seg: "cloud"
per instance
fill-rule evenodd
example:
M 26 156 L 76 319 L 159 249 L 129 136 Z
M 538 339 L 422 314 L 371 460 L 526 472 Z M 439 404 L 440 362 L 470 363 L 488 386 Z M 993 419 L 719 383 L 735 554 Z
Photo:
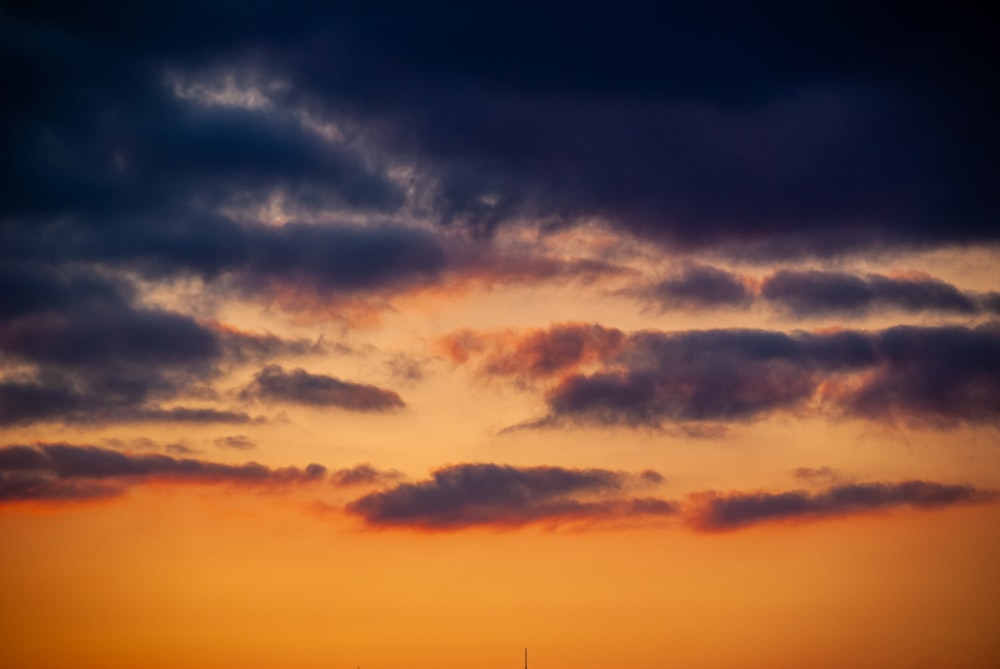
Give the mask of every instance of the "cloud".
M 216 323 L 205 323 L 182 313 L 139 305 L 129 281 L 61 268 L 44 268 L 12 263 L 0 275 L 0 284 L 8 280 L 16 298 L 6 305 L 7 317 L 0 321 L 0 352 L 4 357 L 0 370 L 0 424 L 7 425 L 57 421 L 83 423 L 151 421 L 248 423 L 253 419 L 245 413 L 215 407 L 163 406 L 164 402 L 180 399 L 188 390 L 204 387 L 229 367 L 278 355 L 299 355 L 315 351 L 315 343 L 299 340 L 286 340 L 273 335 L 241 332 Z M 28 295 L 25 299 L 18 287 L 24 285 Z
M 321 480 L 326 474 L 326 468 L 313 463 L 302 469 L 294 467 L 272 468 L 252 462 L 241 465 L 234 465 L 155 454 L 131 454 L 104 448 L 66 444 L 43 444 L 38 446 L 15 445 L 0 447 L 0 502 L 33 501 L 66 501 L 113 497 L 124 493 L 131 486 L 154 481 L 191 484 L 292 485 Z
M 697 309 L 719 307 L 747 307 L 755 297 L 744 279 L 735 274 L 704 265 L 695 265 L 686 268 L 678 275 L 660 282 L 641 291 L 641 295 L 664 309 Z
M 898 421 L 929 427 L 951 427 L 963 423 L 996 425 L 1000 420 L 1000 328 L 995 322 L 974 328 L 952 327 L 926 328 L 899 326 L 882 331 L 874 336 L 880 362 L 858 387 L 834 390 L 836 400 L 845 413 L 873 420 Z
M 251 10 L 230 3 L 192 4 L 174 15 L 154 7 L 127 8 L 117 2 L 100 3 L 93 16 L 60 2 L 11 8 L 4 16 L 7 98 L 3 119 L 4 258 L 48 258 L 50 262 L 93 262 L 147 272 L 235 275 L 248 283 L 275 281 L 350 290 L 431 280 L 440 267 L 438 238 L 415 226 L 357 226 L 347 221 L 396 218 L 487 235 L 500 226 L 530 223 L 546 228 L 596 219 L 675 250 L 714 248 L 730 255 L 822 255 L 996 240 L 994 101 L 989 96 L 996 47 L 983 10 L 855 10 L 825 3 L 803 7 L 722 2 L 709 9 L 683 5 L 601 11 L 457 3 L 373 13 L 364 3 L 259 3 Z M 365 264 L 337 249 L 360 245 Z M 344 226 L 313 225 L 308 220 L 337 218 Z M 287 231 L 260 222 L 301 222 Z M 399 237 L 411 238 L 412 256 L 400 250 Z
M 393 482 L 401 478 L 403 473 L 393 470 L 380 470 L 369 464 L 357 464 L 353 467 L 338 469 L 331 473 L 331 480 L 335 486 L 342 487 L 373 485 Z
M 80 270 L 56 272 L 28 265 L 5 263 L 0 266 L 0 293 L 5 296 L 0 305 L 0 316 L 6 319 L 21 317 L 30 314 L 73 311 L 80 312 L 100 311 L 119 308 L 133 298 L 133 292 L 129 284 L 109 280 L 95 273 Z
M 916 275 L 891 277 L 877 274 L 860 275 L 842 272 L 780 269 L 760 280 L 705 265 L 694 265 L 671 277 L 656 283 L 649 283 L 624 291 L 663 310 L 694 310 L 731 307 L 748 307 L 755 304 L 767 305 L 778 310 L 782 316 L 800 318 L 831 316 L 860 316 L 894 310 L 910 313 L 928 313 L 947 314 L 965 317 L 997 313 L 994 296 L 964 291 L 949 283 L 927 275 Z
M 879 332 L 791 333 L 734 330 L 696 331 L 680 333 L 640 333 L 633 336 L 620 359 L 621 370 L 569 377 L 553 388 L 546 397 L 553 416 L 587 420 L 607 424 L 657 425 L 662 421 L 751 421 L 778 411 L 802 410 L 813 399 L 823 400 L 819 410 L 832 417 L 849 416 L 891 423 L 901 419 L 912 424 L 942 427 L 964 422 L 994 424 L 999 420 L 1000 336 L 994 326 L 921 328 L 900 326 Z
M 763 523 L 794 520 L 813 520 L 907 507 L 922 509 L 944 508 L 949 506 L 996 500 L 996 493 L 965 485 L 953 485 L 915 480 L 896 483 L 866 483 L 838 485 L 816 494 L 800 491 L 773 493 L 764 492 L 723 494 L 711 492 L 692 495 L 685 510 L 686 521 L 692 528 L 702 531 L 728 531 Z
M 172 443 L 166 445 L 164 449 L 166 453 L 174 455 L 186 456 L 187 455 L 194 455 L 199 453 L 199 451 L 188 446 L 182 443 Z
M 0 425 L 25 425 L 54 422 L 78 424 L 109 424 L 142 422 L 247 424 L 264 420 L 241 411 L 211 407 L 173 406 L 165 407 L 157 400 L 167 400 L 183 393 L 187 384 L 201 381 L 201 374 L 178 374 L 177 370 L 137 369 L 112 368 L 104 370 L 42 369 L 36 376 L 12 375 L 0 381 Z
M 594 324 L 570 324 L 555 324 L 548 329 L 523 332 L 506 332 L 488 333 L 464 330 L 441 338 L 438 344 L 446 356 L 458 363 L 464 363 L 473 358 L 481 359 L 479 371 L 488 376 L 514 376 L 525 380 L 555 376 L 571 372 L 586 364 L 606 360 L 620 349 L 625 339 L 623 331 Z
M 794 469 L 792 473 L 795 478 L 801 479 L 810 482 L 822 481 L 835 482 L 843 478 L 839 470 L 825 466 L 815 468 L 811 467 L 799 467 Z
M 542 521 L 557 523 L 576 520 L 597 520 L 650 515 L 668 515 L 676 510 L 670 502 L 653 498 L 630 498 L 622 496 L 633 478 L 619 472 L 600 469 L 569 469 L 557 467 L 519 467 L 491 464 L 459 464 L 435 470 L 430 480 L 401 484 L 388 490 L 369 494 L 347 504 L 346 511 L 363 518 L 368 525 L 379 527 L 399 526 L 421 529 L 444 530 L 475 526 L 516 527 Z M 652 477 L 648 472 L 643 474 L 646 484 Z
M 216 438 L 213 442 L 217 447 L 238 450 L 254 450 L 258 445 L 248 437 L 244 435 L 232 435 L 226 437 Z
M 259 372 L 252 383 L 241 393 L 244 398 L 253 398 L 273 402 L 283 402 L 318 407 L 336 407 L 353 411 L 370 412 L 388 411 L 405 407 L 404 403 L 395 392 L 370 385 L 348 382 L 324 375 L 311 374 L 301 369 L 288 372 L 278 365 L 269 365 Z
M 932 311 L 968 315 L 977 313 L 981 308 L 975 298 L 962 292 L 952 285 L 933 278 L 894 278 L 873 274 L 863 278 L 848 274 L 833 272 L 782 270 L 764 280 L 761 290 L 761 297 L 798 317 L 837 314 L 864 314 L 876 309 L 897 309 L 909 312 Z
M 483 373 L 499 377 L 532 378 L 547 384 L 545 398 L 550 413 L 520 427 L 549 427 L 567 423 L 660 427 L 670 423 L 701 424 L 753 421 L 780 412 L 816 412 L 834 419 L 845 417 L 940 428 L 962 424 L 998 424 L 1000 418 L 1000 331 L 994 322 L 975 327 L 950 326 L 930 327 L 899 326 L 879 331 L 787 332 L 737 329 L 623 333 L 594 326 L 562 326 L 519 333 L 459 333 L 445 340 L 445 348 L 456 362 L 484 361 L 478 367 Z M 565 347 L 565 340 L 579 342 L 585 333 L 596 333 L 599 345 Z M 582 368 L 582 350 L 592 369 Z M 551 349 L 558 354 L 537 354 Z
M 110 313 L 103 313 L 101 320 L 86 318 L 81 314 L 75 318 L 64 315 L 28 317 L 6 322 L 0 328 L 0 347 L 5 353 L 36 364 L 56 365 L 68 368 L 99 368 L 111 365 L 128 366 L 148 365 L 171 367 L 205 364 L 222 357 L 222 339 L 190 317 L 176 313 L 158 310 L 123 308 Z

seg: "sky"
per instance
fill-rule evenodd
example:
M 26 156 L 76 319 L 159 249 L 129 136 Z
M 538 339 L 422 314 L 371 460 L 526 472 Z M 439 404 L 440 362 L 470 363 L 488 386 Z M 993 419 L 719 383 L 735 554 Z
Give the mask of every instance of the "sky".
M 37 0 L 0 6 L 0 72 L 3 81 L 0 227 L 0 665 L 14 669 L 169 667 L 210 668 L 520 669 L 528 650 L 531 668 L 995 668 L 1000 659 L 1000 253 L 995 23 L 982 6 L 764 2 L 643 3 L 135 2 Z

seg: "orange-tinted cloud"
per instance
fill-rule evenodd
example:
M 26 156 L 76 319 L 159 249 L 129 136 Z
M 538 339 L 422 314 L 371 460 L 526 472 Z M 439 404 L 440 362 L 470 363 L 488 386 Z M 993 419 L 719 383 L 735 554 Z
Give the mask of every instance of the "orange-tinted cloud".
M 439 347 L 447 357 L 458 363 L 465 363 L 471 359 L 476 359 L 481 373 L 490 376 L 507 376 L 525 380 L 532 380 L 563 376 L 591 364 L 604 362 L 618 353 L 626 339 L 625 333 L 615 328 L 608 328 L 595 324 L 558 324 L 545 329 L 517 332 L 513 331 L 488 333 L 466 330 L 454 333 L 439 340 Z
M 658 427 L 664 424 L 751 421 L 779 411 L 817 411 L 832 418 L 851 417 L 940 428 L 961 424 L 994 424 L 1000 421 L 1000 327 L 991 323 L 975 327 L 894 327 L 879 331 L 828 330 L 819 332 L 750 330 L 645 331 L 628 334 L 594 325 L 570 325 L 518 333 L 457 333 L 441 342 L 446 354 L 459 363 L 476 360 L 483 375 L 547 382 L 548 415 L 522 426 L 553 426 L 564 422 Z

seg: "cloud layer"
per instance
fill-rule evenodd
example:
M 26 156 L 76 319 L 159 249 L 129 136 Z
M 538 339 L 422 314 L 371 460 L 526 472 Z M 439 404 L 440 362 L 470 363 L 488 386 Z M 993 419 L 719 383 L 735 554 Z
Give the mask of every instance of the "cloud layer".
M 406 483 L 361 497 L 347 505 L 346 512 L 359 516 L 371 527 L 453 531 L 476 527 L 509 528 L 541 523 L 550 527 L 587 522 L 677 518 L 694 531 L 725 532 L 773 522 L 790 521 L 806 522 L 903 508 L 938 509 L 959 505 L 996 501 L 998 493 L 968 485 L 946 484 L 919 480 L 894 483 L 875 482 L 834 485 L 816 494 L 803 491 L 709 492 L 692 493 L 679 503 L 656 497 L 633 497 L 628 492 L 662 483 L 662 476 L 655 472 L 632 475 L 600 469 L 569 469 L 554 467 L 519 467 L 481 463 L 454 465 L 434 470 L 430 479 L 414 483 Z
M 1000 333 L 994 323 L 975 327 L 925 327 L 899 326 L 879 331 L 781 332 L 759 330 L 647 331 L 628 334 L 594 325 L 561 325 L 545 330 L 500 334 L 464 332 L 444 340 L 445 348 L 458 363 L 478 359 L 480 373 L 502 377 L 539 378 L 549 383 L 545 398 L 550 414 L 531 425 L 551 425 L 564 421 L 604 425 L 659 426 L 665 423 L 748 422 L 779 412 L 814 411 L 832 418 L 858 417 L 881 422 L 899 422 L 928 427 L 950 427 L 961 423 L 996 424 L 1000 418 Z
M 843 272 L 781 269 L 759 280 L 706 265 L 693 265 L 662 281 L 642 286 L 632 292 L 639 298 L 663 310 L 695 311 L 704 309 L 743 308 L 758 305 L 770 307 L 782 316 L 800 319 L 814 317 L 861 317 L 874 313 L 934 314 L 960 317 L 997 316 L 997 294 L 968 292 L 939 279 L 923 275 L 894 277 L 877 274 L 861 275 Z
M 198 390 L 203 397 L 212 380 L 229 367 L 279 355 L 300 355 L 316 350 L 312 342 L 282 339 L 272 335 L 241 332 L 173 311 L 139 304 L 128 281 L 108 278 L 96 271 L 61 271 L 11 264 L 0 275 L 0 284 L 6 283 L 14 299 L 4 302 L 5 317 L 0 322 L 0 375 L 0 425 L 18 425 L 45 422 L 106 423 L 142 421 L 247 423 L 253 418 L 243 412 L 215 406 L 163 406 Z
M 997 199 L 992 185 L 997 169 L 991 63 L 997 50 L 979 10 L 858 11 L 825 2 L 808 8 L 723 2 L 709 9 L 680 6 L 592 11 L 578 7 L 445 3 L 429 8 L 374 11 L 364 3 L 263 2 L 250 9 L 230 3 L 186 3 L 183 8 L 131 7 L 109 0 L 84 13 L 65 1 L 12 7 L 3 17 L 5 77 L 11 101 L 4 110 L 4 248 L 34 258 L 51 242 L 53 255 L 216 272 L 226 268 L 281 274 L 290 265 L 266 252 L 265 238 L 292 252 L 323 280 L 352 287 L 434 272 L 441 261 L 432 239 L 412 230 L 331 230 L 306 226 L 283 231 L 241 224 L 226 212 L 260 210 L 278 196 L 291 212 L 418 218 L 482 233 L 528 218 L 562 225 L 598 218 L 630 233 L 682 248 L 723 248 L 734 254 L 825 255 L 879 248 L 996 240 Z M 329 241 L 336 237 L 388 262 L 357 264 Z M 330 267 L 313 264 L 304 237 L 333 257 Z M 399 235 L 409 236 L 414 253 L 400 252 Z
M 0 446 L 0 504 L 33 502 L 60 505 L 119 497 L 132 487 L 153 482 L 180 485 L 234 485 L 254 487 L 297 486 L 327 480 L 339 489 L 376 485 L 389 487 L 359 497 L 344 506 L 344 511 L 374 528 L 403 528 L 438 531 L 458 531 L 477 527 L 514 528 L 538 524 L 548 527 L 601 527 L 610 524 L 676 519 L 694 531 L 725 532 L 768 523 L 789 521 L 806 522 L 909 507 L 923 510 L 996 501 L 998 492 L 972 486 L 916 480 L 899 482 L 835 483 L 835 472 L 800 468 L 795 474 L 801 478 L 834 480 L 834 484 L 822 491 L 697 492 L 680 501 L 639 494 L 664 484 L 663 475 L 651 470 L 634 474 L 604 469 L 578 469 L 548 466 L 525 467 L 488 463 L 453 464 L 433 471 L 430 480 L 400 483 L 401 473 L 364 464 L 329 472 L 322 466 L 272 468 L 253 462 L 236 465 L 157 454 L 138 454 L 97 447 L 66 444 Z
M 295 467 L 271 468 L 252 462 L 241 465 L 234 465 L 155 454 L 131 454 L 104 448 L 66 444 L 45 444 L 37 446 L 14 445 L 0 448 L 0 503 L 21 501 L 66 502 L 120 496 L 131 486 L 153 481 L 187 484 L 231 484 L 261 486 L 298 484 L 321 480 L 326 476 L 326 469 L 316 463 L 301 469 Z

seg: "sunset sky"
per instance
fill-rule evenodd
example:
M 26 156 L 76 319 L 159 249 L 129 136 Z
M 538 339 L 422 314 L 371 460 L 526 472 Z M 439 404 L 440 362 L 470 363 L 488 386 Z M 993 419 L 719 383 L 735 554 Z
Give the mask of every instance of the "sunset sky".
M 145 2 L 34 0 L 0 7 L 3 140 L 0 209 L 0 665 L 6 669 L 149 668 L 521 669 L 526 646 L 531 669 L 996 668 L 1000 663 L 1000 207 L 996 21 L 970 3 L 897 12 L 877 3 L 667 3 L 655 12 L 633 3 Z

